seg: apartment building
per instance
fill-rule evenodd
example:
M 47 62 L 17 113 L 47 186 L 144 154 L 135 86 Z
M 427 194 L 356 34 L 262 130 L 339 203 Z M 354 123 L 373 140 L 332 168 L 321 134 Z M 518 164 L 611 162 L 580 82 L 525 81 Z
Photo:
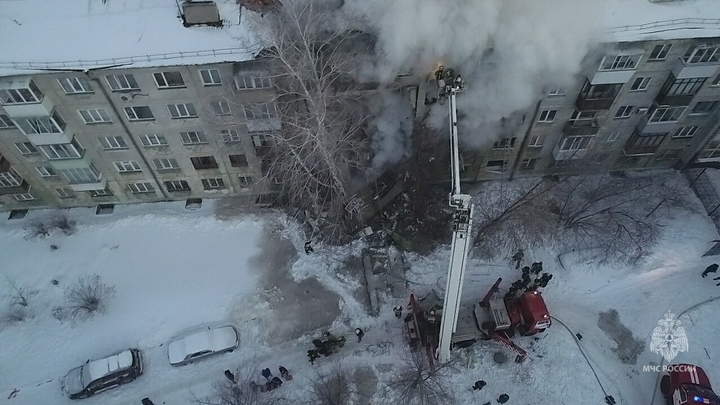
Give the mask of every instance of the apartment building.
M 242 27 L 188 27 L 188 19 L 176 21 L 177 10 L 160 7 L 151 13 L 159 24 L 179 35 L 208 36 L 207 40 L 186 44 L 158 44 L 162 39 L 153 39 L 137 52 L 148 51 L 143 57 L 65 62 L 61 64 L 23 63 L 23 59 L 2 64 L 0 82 L 0 209 L 85 206 L 107 203 L 129 203 L 223 196 L 227 195 L 255 197 L 269 190 L 257 181 L 262 177 L 261 160 L 257 153 L 267 142 L 261 133 L 280 128 L 273 99 L 272 82 L 265 61 L 253 58 L 253 53 L 231 48 L 215 49 L 232 28 L 246 29 Z M 112 22 L 112 15 L 82 16 L 92 24 Z M 182 10 L 185 17 L 206 18 L 207 1 L 201 10 Z M 239 10 L 235 5 L 229 18 L 209 25 L 228 24 Z M 147 18 L 147 10 L 125 10 L 139 18 Z M 153 54 L 154 49 L 176 51 Z M 237 48 L 238 40 L 224 42 Z

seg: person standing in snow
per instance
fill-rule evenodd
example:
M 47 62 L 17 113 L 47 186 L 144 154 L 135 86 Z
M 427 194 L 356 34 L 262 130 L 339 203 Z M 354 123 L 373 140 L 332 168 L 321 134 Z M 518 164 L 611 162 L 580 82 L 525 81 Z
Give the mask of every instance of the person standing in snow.
M 487 385 L 487 383 L 483 380 L 479 380 L 475 382 L 472 388 L 474 389 L 472 390 L 482 390 L 485 385 Z
M 504 393 L 500 395 L 497 401 L 498 403 L 503 404 L 509 401 L 509 395 L 505 393 Z
M 709 266 L 703 271 L 702 276 L 704 279 L 710 273 L 716 273 L 718 269 L 719 265 L 715 263 L 714 263 Z
M 234 374 L 229 370 L 225 370 L 224 373 L 224 374 L 228 380 L 229 380 L 234 384 L 236 384 L 236 382 Z
M 362 339 L 363 335 L 364 337 L 364 333 L 361 328 L 356 328 L 355 331 L 355 333 L 358 339 L 358 343 L 360 343 Z
M 401 306 L 397 307 L 397 306 L 393 308 L 393 310 L 394 314 L 397 319 L 401 319 L 403 307 Z
M 311 245 L 311 241 L 306 241 L 304 247 L 305 253 L 308 255 L 313 252 L 314 252 L 314 250 Z
M 272 374 L 269 368 L 264 368 L 261 373 L 263 377 L 265 377 L 267 381 L 270 381 L 270 377 L 272 377 Z
M 513 262 L 515 262 L 516 267 L 514 268 L 519 269 L 520 267 L 520 265 L 524 257 L 524 251 L 521 249 L 519 249 L 512 257 Z

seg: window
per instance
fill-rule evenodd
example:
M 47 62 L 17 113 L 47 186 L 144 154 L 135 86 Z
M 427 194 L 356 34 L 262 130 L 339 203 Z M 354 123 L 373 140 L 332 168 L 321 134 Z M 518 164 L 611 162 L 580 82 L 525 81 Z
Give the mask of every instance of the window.
M 211 107 L 215 115 L 229 115 L 231 114 L 229 104 L 225 101 L 221 101 L 217 102 L 211 102 Z
M 630 70 L 635 69 L 637 64 L 641 58 L 642 55 L 619 55 L 615 56 L 607 56 L 604 58 L 600 68 L 600 70 Z
M 119 161 L 115 162 L 112 162 L 118 172 L 120 173 L 141 172 L 141 168 L 138 162 L 134 161 Z
M 128 148 L 126 142 L 122 136 L 113 136 L 111 137 L 101 137 L 99 138 L 101 146 L 105 150 L 119 150 Z
M 186 180 L 179 180 L 177 181 L 165 181 L 164 184 L 166 188 L 169 192 L 180 191 L 189 191 L 191 190 Z
M 569 120 L 570 124 L 578 124 L 582 126 L 583 122 L 594 121 L 597 114 L 597 111 L 579 111 L 575 110 L 572 114 Z
M 156 84 L 159 89 L 185 87 L 185 84 L 181 74 L 179 71 L 171 71 L 167 72 L 163 72 L 155 73 L 153 75 Z
M 634 106 L 620 106 L 616 112 L 615 116 L 613 117 L 616 119 L 620 119 L 629 118 L 631 115 L 634 108 Z
M 548 92 L 548 96 L 562 96 L 566 94 L 563 88 L 559 87 L 557 87 L 550 89 Z
M 505 165 L 505 161 L 503 160 L 491 160 L 487 162 L 486 166 L 487 168 L 502 167 Z
M 26 201 L 30 201 L 35 199 L 35 197 L 30 193 L 25 193 L 21 194 L 15 194 L 13 195 L 16 200 L 21 202 Z
M 239 135 L 237 130 L 231 129 L 229 130 L 221 130 L 221 134 L 223 138 L 223 142 L 226 143 L 240 142 L 241 140 L 240 135 Z
M 164 136 L 156 134 L 148 134 L 146 135 L 140 136 L 140 140 L 143 146 L 148 147 L 164 146 L 168 144 Z
M 720 139 L 716 136 L 700 153 L 699 158 L 703 159 L 712 158 L 716 158 L 720 157 Z
M 41 145 L 40 148 L 47 157 L 52 160 L 63 159 L 67 159 L 78 158 L 82 157 L 84 150 L 78 142 L 74 138 L 71 143 L 65 144 L 57 144 Z
M 250 104 L 244 105 L 244 110 L 247 120 L 253 120 L 270 119 L 276 117 L 276 111 L 274 103 L 256 103 L 254 104 Z
M 256 150 L 263 147 L 269 147 L 273 145 L 274 143 L 273 137 L 270 135 L 251 135 L 251 139 L 253 144 L 256 149 Z
M 252 187 L 253 183 L 253 181 L 252 177 L 248 176 L 239 176 L 238 178 L 240 187 L 244 188 L 248 188 Z
M 720 86 L 720 73 L 712 80 L 711 85 L 714 86 Z
M 693 95 L 697 93 L 706 80 L 705 78 L 676 79 L 674 75 L 671 74 L 663 86 L 661 93 L 673 95 Z
M 539 117 L 538 122 L 545 123 L 550 123 L 554 121 L 557 111 L 558 110 L 545 110 L 541 112 Z
M 57 111 L 53 111 L 52 115 L 48 117 L 27 118 L 19 119 L 18 124 L 21 130 L 26 135 L 62 133 L 65 127 L 65 122 Z
M 675 133 L 672 136 L 672 138 L 692 138 L 699 128 L 698 126 L 685 126 L 677 129 Z
M 225 187 L 224 180 L 221 178 L 211 178 L 209 179 L 202 179 L 201 181 L 205 190 L 220 189 L 224 189 Z
M 592 85 L 587 79 L 581 91 L 581 94 L 584 100 L 612 100 L 616 97 L 620 90 L 623 84 L 604 84 Z
M 607 142 L 613 142 L 618 139 L 620 132 L 621 131 L 611 131 L 607 138 Z
M 560 150 L 567 151 L 573 151 L 586 150 L 590 145 L 593 136 L 569 136 L 563 138 L 560 143 Z
M 112 91 L 140 90 L 140 88 L 134 78 L 133 74 L 122 74 L 120 75 L 110 75 L 106 76 L 106 80 Z
M 661 152 L 657 155 L 656 160 L 676 160 L 679 156 L 682 151 L 682 149 L 669 149 L 671 150 L 666 150 Z
M 72 78 L 57 79 L 60 85 L 66 94 L 92 93 L 93 91 L 90 85 L 89 80 L 84 77 L 70 77 Z
M 110 118 L 105 109 L 90 109 L 86 110 L 80 110 L 78 111 L 81 116 L 86 124 L 101 123 L 108 123 L 112 122 Z
M 77 168 L 65 169 L 59 170 L 65 179 L 71 184 L 95 183 L 100 181 L 100 174 L 92 167 L 87 167 L 83 168 Z
M 229 159 L 232 167 L 246 167 L 248 166 L 248 162 L 245 154 L 239 154 L 237 155 L 229 155 Z
M 57 175 L 54 169 L 50 166 L 39 166 L 37 167 L 36 168 L 37 172 L 39 173 L 41 177 L 52 177 Z
M 637 77 L 632 83 L 630 91 L 642 91 L 646 90 L 652 79 L 651 77 Z
M 653 153 L 657 146 L 661 144 L 667 134 L 668 133 L 648 133 L 642 134 L 635 132 L 627 144 L 634 149 L 629 152 L 634 153 Z
M 23 181 L 22 176 L 21 178 L 14 168 L 9 171 L 0 173 L 0 187 L 5 188 L 15 187 L 20 186 Z
M 160 159 L 153 159 L 153 164 L 157 171 L 158 170 L 168 170 L 179 169 L 179 165 L 176 159 L 168 158 L 169 159 L 162 158 Z
M 534 169 L 537 159 L 535 158 L 530 158 L 528 159 L 523 159 L 521 162 L 520 166 L 520 170 L 530 170 Z
M 191 161 L 193 165 L 196 170 L 207 169 L 213 169 L 218 168 L 218 164 L 213 156 L 205 156 L 201 157 L 191 157 Z
M 13 104 L 34 103 L 38 103 L 43 97 L 43 95 L 36 86 L 32 80 L 28 83 L 28 88 L 24 88 L 0 90 L 0 104 Z
M 199 71 L 204 85 L 207 86 L 221 85 L 221 80 L 219 72 L 217 69 L 201 69 Z
M 12 120 L 6 115 L 4 115 L 0 114 L 0 129 L 2 129 L 15 128 L 16 126 Z
M 674 122 L 678 121 L 684 112 L 687 107 L 660 107 L 654 106 L 650 117 L 648 123 L 667 122 Z
M 694 115 L 708 115 L 712 113 L 716 108 L 720 102 L 718 101 L 703 101 L 695 104 L 690 113 Z
M 130 121 L 151 120 L 155 118 L 149 106 L 138 106 L 136 107 L 125 107 L 124 110 L 127 116 Z
M 529 141 L 528 143 L 528 147 L 542 147 L 543 145 L 544 140 L 544 136 L 536 135 L 538 136 L 531 136 Z
M 193 131 L 191 132 L 183 132 L 179 134 L 182 142 L 185 145 L 201 144 L 208 143 L 203 131 Z
M 75 198 L 74 191 L 70 188 L 57 188 L 55 191 L 60 198 Z
M 688 64 L 702 63 L 713 62 L 718 62 L 720 59 L 720 45 L 702 45 L 697 47 L 691 46 L 682 58 Z
M 106 189 L 96 190 L 91 190 L 88 192 L 90 196 L 91 197 L 95 198 L 96 197 L 100 197 L 113 196 L 113 194 L 109 189 L 105 188 Z
M 515 136 L 510 138 L 505 137 L 497 141 L 493 144 L 493 149 L 513 148 L 516 140 Z
M 653 49 L 649 57 L 649 60 L 653 61 L 664 60 L 666 57 L 672 46 L 671 44 L 664 44 L 660 45 L 656 45 Z
M 18 142 L 20 143 L 15 143 L 15 147 L 18 149 L 21 154 L 26 155 L 34 154 L 38 153 L 35 147 L 32 143 L 28 142 Z
M 154 186 L 150 183 L 144 182 L 140 182 L 138 183 L 128 183 L 128 187 L 131 191 L 133 194 L 148 193 L 154 193 L 155 191 Z
M 240 75 L 236 75 L 235 78 L 236 89 L 248 89 L 269 88 L 273 86 L 269 77 L 262 77 L 257 74 L 244 74 Z
M 197 117 L 196 111 L 192 103 L 187 103 L 185 104 L 175 104 L 167 105 L 168 110 L 170 114 L 173 119 L 184 118 L 193 118 Z

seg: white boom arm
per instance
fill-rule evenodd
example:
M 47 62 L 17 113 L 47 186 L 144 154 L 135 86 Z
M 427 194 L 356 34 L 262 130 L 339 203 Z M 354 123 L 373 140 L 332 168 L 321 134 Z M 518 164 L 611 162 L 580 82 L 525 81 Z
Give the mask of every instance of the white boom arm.
M 464 90 L 464 84 L 460 76 L 454 76 L 451 70 L 442 73 L 442 67 L 437 75 L 441 96 L 448 99 L 448 103 L 450 122 L 450 141 L 452 188 L 449 198 L 449 205 L 455 209 L 453 220 L 453 234 L 450 259 L 441 322 L 439 340 L 436 356 L 440 362 L 447 362 L 450 358 L 451 338 L 456 329 L 467 258 L 470 246 L 470 239 L 473 211 L 472 196 L 460 192 L 460 162 L 457 125 L 456 94 Z

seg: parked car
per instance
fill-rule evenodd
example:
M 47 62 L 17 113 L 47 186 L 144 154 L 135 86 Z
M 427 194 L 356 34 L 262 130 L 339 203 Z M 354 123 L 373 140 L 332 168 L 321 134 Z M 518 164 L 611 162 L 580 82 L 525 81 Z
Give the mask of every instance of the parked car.
M 62 381 L 62 387 L 65 393 L 72 399 L 81 399 L 97 393 L 132 381 L 143 373 L 142 354 L 136 349 L 128 349 L 101 359 L 90 361 L 83 365 L 69 371 Z
M 214 355 L 231 352 L 237 348 L 239 344 L 239 338 L 238 333 L 234 326 L 228 325 L 220 326 L 207 326 L 181 334 L 174 338 L 168 345 L 168 356 L 170 364 L 174 366 L 178 366 L 187 364 L 199 359 Z

